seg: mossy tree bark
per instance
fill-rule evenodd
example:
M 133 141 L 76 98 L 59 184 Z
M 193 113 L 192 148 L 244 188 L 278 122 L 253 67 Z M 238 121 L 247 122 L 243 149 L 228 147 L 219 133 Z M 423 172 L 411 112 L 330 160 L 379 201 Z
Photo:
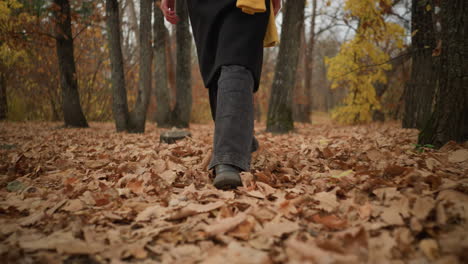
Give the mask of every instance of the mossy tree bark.
M 294 129 L 292 110 L 292 96 L 295 85 L 295 79 L 298 60 L 300 41 L 300 37 L 304 21 L 304 16 L 305 0 L 287 0 L 284 9 L 284 15 L 281 36 L 279 52 L 275 70 L 275 74 L 270 97 L 267 119 L 267 131 L 277 133 L 286 133 Z
M 411 25 L 413 34 L 412 39 L 412 56 L 411 77 L 405 88 L 404 95 L 404 114 L 402 124 L 404 128 L 417 128 L 421 129 L 430 117 L 433 106 L 433 99 L 437 78 L 437 62 L 437 58 L 431 55 L 436 45 L 435 34 L 433 24 L 432 9 L 427 9 L 428 1 L 424 0 L 412 0 L 412 14 Z
M 154 118 L 159 127 L 166 127 L 171 126 L 168 124 L 171 112 L 170 105 L 171 100 L 168 82 L 166 47 L 168 39 L 168 31 L 164 24 L 164 17 L 162 12 L 159 7 L 155 7 L 154 12 L 154 22 L 153 26 L 154 42 L 154 53 L 155 57 L 154 61 L 155 65 L 154 69 L 155 89 L 154 88 L 156 99 L 156 110 Z
M 74 48 L 71 24 L 71 13 L 70 2 L 67 0 L 53 0 L 56 7 L 54 10 L 54 17 L 56 25 L 55 40 L 56 38 L 56 50 L 58 58 L 62 96 L 62 107 L 65 126 L 76 127 L 88 127 L 88 124 L 84 115 L 80 102 L 74 53 Z
M 139 78 L 137 99 L 133 111 L 131 112 L 127 132 L 136 133 L 145 133 L 146 116 L 150 98 L 152 85 L 151 81 L 152 55 L 152 30 L 151 21 L 153 2 L 152 0 L 140 0 L 140 10 L 139 49 L 140 57 Z
M 189 126 L 192 103 L 191 78 L 191 37 L 190 33 L 188 12 L 186 0 L 178 0 L 176 11 L 181 21 L 176 25 L 176 44 L 177 42 L 176 58 L 177 62 L 176 67 L 176 102 L 173 111 L 172 110 L 170 125 L 178 127 L 185 128 Z
M 468 54 L 468 43 L 466 40 L 468 37 L 468 3 L 464 0 L 452 0 L 448 1 L 441 1 L 442 47 L 440 57 L 440 69 L 438 73 L 438 85 L 436 93 L 436 105 L 431 117 L 419 135 L 419 144 L 431 144 L 436 147 L 440 147 L 450 140 L 461 142 L 468 140 Z
M 125 82 L 123 58 L 121 44 L 121 32 L 118 2 L 115 0 L 106 0 L 106 11 L 110 52 L 113 96 L 113 110 L 117 131 L 126 131 L 132 133 L 143 133 L 145 130 L 146 117 L 151 91 L 151 83 L 152 51 L 151 40 L 152 42 L 151 20 L 153 0 L 140 0 L 140 6 L 139 51 L 140 53 L 139 82 L 137 98 L 133 111 L 129 113 Z
M 112 108 L 117 132 L 125 131 L 127 128 L 129 117 L 125 79 L 123 58 L 121 44 L 121 37 L 119 8 L 117 0 L 106 0 L 106 17 L 108 33 L 109 49 L 111 65 L 112 95 L 113 103 Z
M 314 59 L 313 52 L 315 44 L 315 31 L 317 8 L 317 0 L 312 0 L 312 14 L 310 18 L 310 27 L 309 38 L 306 42 L 306 52 L 304 60 L 304 69 L 305 67 L 304 76 L 304 90 L 302 95 L 304 100 L 304 104 L 300 104 L 297 109 L 296 121 L 306 123 L 311 123 L 312 97 L 312 90 L 313 68 Z

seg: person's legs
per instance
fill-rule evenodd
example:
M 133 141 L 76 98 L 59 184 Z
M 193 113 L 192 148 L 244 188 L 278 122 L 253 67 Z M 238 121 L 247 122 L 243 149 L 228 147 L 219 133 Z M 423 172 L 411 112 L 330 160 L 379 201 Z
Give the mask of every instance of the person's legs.
M 213 121 L 217 122 L 216 121 L 216 114 L 217 104 L 218 96 L 217 98 L 218 92 L 218 85 L 216 82 L 216 86 L 208 88 L 209 97 L 209 101 L 211 113 Z M 251 152 L 254 152 L 258 150 L 259 146 L 258 140 L 253 136 L 251 148 Z M 226 67 L 232 67 L 230 66 L 246 68 L 244 66 L 236 65 L 233 65 L 229 66 L 223 66 Z M 219 76 L 218 79 L 219 81 Z
M 239 182 L 238 171 L 250 171 L 250 166 L 251 152 L 259 145 L 253 138 L 254 117 L 253 110 L 253 91 L 254 81 L 250 70 L 240 65 L 230 65 L 228 66 L 222 66 L 218 80 L 217 87 L 209 90 L 211 108 L 215 124 L 214 146 L 212 159 L 208 168 L 215 168 L 215 172 L 219 174 L 219 168 L 228 169 L 225 165 L 230 165 L 231 171 L 237 175 L 230 175 L 235 178 L 231 179 L 234 186 L 233 180 Z M 220 179 L 218 174 L 214 185 L 218 187 Z

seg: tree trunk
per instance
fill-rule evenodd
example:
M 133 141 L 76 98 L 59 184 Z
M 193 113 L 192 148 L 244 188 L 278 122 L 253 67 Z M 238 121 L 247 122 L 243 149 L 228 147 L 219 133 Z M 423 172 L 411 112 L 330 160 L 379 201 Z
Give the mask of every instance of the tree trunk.
M 170 90 L 171 103 L 171 107 L 175 104 L 174 100 L 176 99 L 172 96 L 175 92 L 175 72 L 174 51 L 173 47 L 175 42 L 171 40 L 175 37 L 173 36 L 173 32 L 169 32 L 169 31 L 166 27 L 166 34 L 167 38 L 165 44 L 166 42 L 166 50 L 167 68 L 168 72 L 167 73 L 169 90 Z
M 312 0 L 312 14 L 310 20 L 310 25 L 309 40 L 307 43 L 305 59 L 305 88 L 306 94 L 304 95 L 306 102 L 303 108 L 302 120 L 299 121 L 306 123 L 311 123 L 312 96 L 312 88 L 313 66 L 313 61 L 314 59 L 313 52 L 315 44 L 315 28 L 316 22 L 315 24 L 317 9 L 317 0 Z
M 294 125 L 292 115 L 292 96 L 295 83 L 295 74 L 297 66 L 299 50 L 297 48 L 300 44 L 300 36 L 304 21 L 304 14 L 305 0 L 287 0 L 285 4 L 285 8 L 282 28 L 280 45 L 278 57 L 275 69 L 275 75 L 272 87 L 267 118 L 267 131 L 278 133 L 285 133 L 294 129 Z
M 468 37 L 468 2 L 465 0 L 452 0 L 448 1 L 441 1 L 442 47 L 440 57 L 440 68 L 438 76 L 438 87 L 436 95 L 436 105 L 431 117 L 419 135 L 419 144 L 431 144 L 436 147 L 440 147 L 450 140 L 461 142 L 468 140 L 468 63 L 468 43 L 466 40 Z
M 377 82 L 379 83 L 374 84 L 376 95 L 376 99 L 377 97 L 379 101 L 388 88 L 388 83 L 383 83 Z M 385 115 L 382 109 L 374 109 L 372 115 L 372 120 L 375 121 L 384 122 L 385 120 Z M 389 75 L 389 71 L 387 71 L 386 73 L 387 79 L 390 74 Z M 392 68 L 392 72 L 394 69 L 395 68 Z
M 70 4 L 68 0 L 54 0 L 57 9 L 54 13 L 56 24 L 56 48 L 60 72 L 60 76 L 62 93 L 62 108 L 64 115 L 65 126 L 78 127 L 89 127 L 81 107 L 78 89 L 76 69 L 74 57 L 74 50 L 71 23 L 71 15 Z
M 166 42 L 168 37 L 166 28 L 164 24 L 164 17 L 162 12 L 159 7 L 154 7 L 154 22 L 153 27 L 154 41 L 155 67 L 154 76 L 155 82 L 156 110 L 154 118 L 159 127 L 169 127 L 168 122 L 171 114 L 170 101 L 170 91 L 168 86 L 167 73 Z
M 117 132 L 125 131 L 127 128 L 129 117 L 125 79 L 123 58 L 121 46 L 121 38 L 119 9 L 117 0 L 106 0 L 106 16 L 108 31 L 109 51 L 110 55 L 111 67 L 112 91 L 113 104 L 112 107 Z
M 135 35 L 135 37 L 138 41 L 140 38 L 140 33 L 139 29 L 137 16 L 135 6 L 135 0 L 127 0 L 128 4 L 129 12 L 128 11 L 130 23 L 131 24 L 131 28 Z M 137 46 L 138 48 L 138 45 Z M 138 55 L 138 52 L 137 53 Z
M 50 120 L 56 122 L 60 121 L 61 118 L 59 112 L 59 108 L 58 110 L 55 102 L 52 97 L 48 100 L 50 101 L 51 111 L 51 116 L 52 120 Z
M 298 65 L 296 71 L 296 79 L 294 91 L 293 102 L 293 120 L 296 122 L 306 123 L 311 119 L 307 117 L 308 113 L 307 109 L 308 101 L 308 94 L 305 86 L 306 70 L 306 60 L 307 60 L 305 51 L 307 46 L 306 35 L 306 30 L 304 26 L 301 31 L 300 43 L 299 54 L 299 60 Z
M 125 35 L 123 30 L 120 31 L 121 41 L 121 48 L 123 56 L 124 62 L 124 69 L 129 65 L 133 65 L 137 58 L 138 53 L 136 51 L 137 45 L 136 41 L 138 41 L 139 37 L 136 32 L 138 32 L 138 25 L 136 15 L 136 13 L 133 13 L 134 9 L 134 0 L 120 0 L 122 1 L 117 1 L 119 10 L 119 22 L 122 27 L 123 17 L 128 18 L 128 29 Z M 135 34 L 134 36 L 129 32 L 134 32 Z
M 388 80 L 392 80 L 390 79 L 396 78 L 395 73 L 400 70 L 402 65 L 407 62 L 407 60 L 411 57 L 409 56 L 404 56 L 405 51 L 404 51 L 396 56 L 399 59 L 395 59 L 391 61 L 391 66 L 392 66 L 391 70 L 385 72 L 386 78 Z M 385 93 L 386 93 L 390 86 L 389 82 L 384 83 L 378 82 L 373 86 L 375 86 L 376 98 L 377 98 L 379 102 Z M 380 121 L 382 122 L 386 120 L 386 117 L 382 109 L 377 109 L 373 110 L 373 121 Z
M 186 0 L 178 0 L 176 11 L 181 21 L 177 24 L 176 31 L 177 52 L 176 55 L 177 60 L 176 69 L 176 103 L 172 115 L 171 122 L 173 126 L 180 127 L 188 127 L 189 125 L 192 102 L 191 79 L 191 37 L 189 27 L 188 9 L 187 8 Z
M 433 99 L 436 83 L 436 58 L 432 56 L 432 52 L 435 47 L 435 34 L 433 26 L 432 13 L 426 9 L 427 1 L 413 0 L 412 3 L 412 20 L 411 20 L 413 36 L 412 37 L 412 57 L 411 78 L 405 88 L 404 97 L 405 103 L 403 120 L 402 125 L 406 128 L 417 128 L 421 129 L 430 117 L 433 105 Z
M 143 133 L 145 129 L 146 116 L 151 92 L 151 79 L 152 57 L 152 50 L 151 43 L 152 39 L 151 26 L 151 18 L 153 2 L 152 0 L 140 0 L 140 34 L 139 45 L 140 59 L 138 93 L 134 109 L 130 114 L 128 129 L 128 132 L 135 133 Z
M 0 72 L 0 120 L 5 120 L 7 117 L 8 110 L 7 97 L 6 77 L 5 74 Z

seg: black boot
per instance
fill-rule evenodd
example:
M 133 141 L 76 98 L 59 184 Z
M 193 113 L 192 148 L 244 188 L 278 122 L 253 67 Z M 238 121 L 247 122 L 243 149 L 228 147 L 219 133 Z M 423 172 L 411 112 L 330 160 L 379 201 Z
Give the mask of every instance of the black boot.
M 240 176 L 240 170 L 234 166 L 226 164 L 220 164 L 215 166 L 215 178 L 213 182 L 213 184 L 216 188 L 225 190 L 228 189 L 234 189 L 240 186 L 242 186 L 242 182 Z

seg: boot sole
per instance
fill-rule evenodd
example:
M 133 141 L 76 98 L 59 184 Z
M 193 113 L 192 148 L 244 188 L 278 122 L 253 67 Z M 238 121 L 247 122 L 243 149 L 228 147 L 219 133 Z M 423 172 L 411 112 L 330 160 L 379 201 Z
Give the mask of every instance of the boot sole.
M 242 182 L 239 175 L 237 173 L 229 172 L 225 172 L 216 176 L 213 182 L 213 185 L 218 189 L 226 190 L 231 189 L 236 189 L 237 187 L 242 186 Z

